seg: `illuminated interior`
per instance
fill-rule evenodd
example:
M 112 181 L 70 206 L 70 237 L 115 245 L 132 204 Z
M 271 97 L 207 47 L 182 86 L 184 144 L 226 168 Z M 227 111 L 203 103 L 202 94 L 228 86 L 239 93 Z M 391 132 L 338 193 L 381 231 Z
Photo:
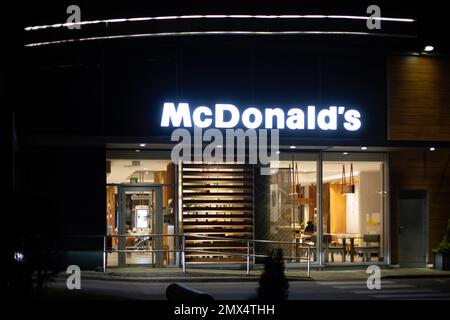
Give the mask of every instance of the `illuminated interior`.
M 245 264 L 247 250 L 263 255 L 276 248 L 282 248 L 285 256 L 292 257 L 287 263 L 306 263 L 303 259 L 308 245 L 312 251 L 312 262 L 318 262 L 318 252 L 322 252 L 322 263 L 371 263 L 384 261 L 386 212 L 385 195 L 385 164 L 382 156 L 378 155 L 366 161 L 348 154 L 336 160 L 325 158 L 322 164 L 322 224 L 318 216 L 319 202 L 317 198 L 318 174 L 317 154 L 292 153 L 292 160 L 271 161 L 272 176 L 260 176 L 258 167 L 235 163 L 198 163 L 184 164 L 178 170 L 170 160 L 139 160 L 113 159 L 109 160 L 110 171 L 107 175 L 107 234 L 111 236 L 109 245 L 112 249 L 108 257 L 108 266 L 115 266 L 119 264 L 119 243 L 120 237 L 125 237 L 123 249 L 127 250 L 125 264 L 130 265 L 138 264 L 151 265 L 156 261 L 151 251 L 156 248 L 153 237 L 143 237 L 155 232 L 156 217 L 163 215 L 163 233 L 181 234 L 185 236 L 186 262 L 192 264 Z M 118 190 L 126 186 L 158 186 L 162 188 L 162 213 L 156 210 L 154 190 L 125 192 L 120 204 Z M 180 263 L 175 252 L 166 252 L 164 256 L 164 265 Z M 163 249 L 173 250 L 177 245 L 175 237 L 164 238 Z M 281 241 L 277 243 L 254 244 L 251 239 Z M 322 234 L 322 250 L 319 246 L 318 234 Z M 254 262 L 261 262 L 255 257 Z

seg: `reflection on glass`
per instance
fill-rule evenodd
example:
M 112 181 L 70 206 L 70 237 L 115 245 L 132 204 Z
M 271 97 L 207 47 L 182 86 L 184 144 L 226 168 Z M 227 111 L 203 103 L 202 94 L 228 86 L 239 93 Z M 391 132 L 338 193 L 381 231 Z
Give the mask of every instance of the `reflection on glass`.
M 314 160 L 310 161 L 306 160 L 295 160 L 303 157 L 297 154 L 293 160 L 277 161 L 271 162 L 270 167 L 279 169 L 268 178 L 267 185 L 268 201 L 268 210 L 262 214 L 268 214 L 269 216 L 265 225 L 257 224 L 256 235 L 256 239 L 266 239 L 276 241 L 282 241 L 285 243 L 273 243 L 261 245 L 257 248 L 260 254 L 266 254 L 276 248 L 281 248 L 285 257 L 290 257 L 287 262 L 306 263 L 306 261 L 298 258 L 306 256 L 308 243 L 312 245 L 312 251 L 316 250 L 311 242 L 311 237 L 316 231 L 317 214 L 316 193 L 317 174 L 316 173 L 317 162 Z M 308 158 L 316 158 L 313 156 Z
M 384 165 L 382 161 L 352 161 L 324 161 L 323 166 L 323 229 L 324 235 L 330 235 L 328 242 L 324 241 L 325 254 L 324 256 L 325 262 L 380 262 L 384 260 L 384 252 L 382 242 L 384 235 L 383 225 L 384 221 L 384 196 L 383 175 Z

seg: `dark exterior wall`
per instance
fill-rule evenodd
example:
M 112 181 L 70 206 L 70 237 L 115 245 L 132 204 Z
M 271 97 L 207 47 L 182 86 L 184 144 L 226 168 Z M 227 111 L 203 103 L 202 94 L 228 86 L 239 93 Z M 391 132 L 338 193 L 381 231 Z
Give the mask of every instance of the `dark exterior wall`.
M 20 105 L 17 109 L 17 122 L 19 133 L 26 135 L 43 135 L 126 136 L 169 137 L 173 128 L 160 128 L 163 102 L 189 102 L 192 107 L 202 105 L 213 106 L 216 102 L 231 103 L 243 109 L 250 106 L 288 108 L 309 106 L 328 107 L 336 104 L 360 110 L 363 124 L 359 131 L 346 131 L 339 120 L 338 130 L 302 130 L 300 134 L 291 130 L 282 130 L 280 136 L 291 139 L 372 139 L 383 142 L 386 138 L 386 58 L 380 55 L 334 54 L 329 52 L 305 53 L 301 45 L 293 46 L 279 40 L 272 45 L 263 44 L 262 38 L 254 39 L 249 43 L 238 37 L 234 40 L 201 38 L 168 42 L 156 39 L 142 41 L 85 43 L 78 46 L 56 46 L 26 51 L 24 76 L 27 80 L 25 94 L 19 95 Z
M 270 194 L 270 176 L 264 175 L 260 175 L 260 167 L 255 166 L 254 173 L 254 210 L 255 214 L 254 223 L 254 229 L 255 239 L 269 239 L 270 233 L 270 214 L 269 216 L 270 200 L 269 196 Z M 270 250 L 270 245 L 262 243 L 256 243 L 255 248 L 255 252 L 258 254 L 267 254 Z M 264 259 L 257 259 L 257 263 L 261 262 L 262 263 Z
M 102 266 L 102 260 L 103 238 L 68 240 L 69 236 L 103 235 L 105 231 L 106 220 L 105 159 L 105 149 L 101 147 L 41 147 L 39 148 L 30 148 L 17 154 L 18 178 L 15 227 L 19 229 L 23 236 L 36 235 L 51 239 L 51 247 L 69 251 L 71 252 L 60 259 L 62 265 L 77 264 L 84 268 L 89 269 Z M 79 259 L 78 250 L 95 250 Z
M 427 141 L 450 142 L 450 60 L 446 58 L 407 56 L 409 57 L 391 57 L 388 64 L 389 102 L 389 139 L 394 140 Z M 413 151 L 391 152 L 390 157 L 390 173 L 391 201 L 390 205 L 391 219 L 391 239 L 392 261 L 396 264 L 398 255 L 397 241 L 398 225 L 398 192 L 403 189 L 411 189 L 426 190 L 428 194 L 429 230 L 428 242 L 429 258 L 431 262 L 431 249 L 435 247 L 445 233 L 447 222 L 450 217 L 450 173 L 449 162 L 450 152 L 446 150 L 438 150 L 434 152 L 426 151 Z

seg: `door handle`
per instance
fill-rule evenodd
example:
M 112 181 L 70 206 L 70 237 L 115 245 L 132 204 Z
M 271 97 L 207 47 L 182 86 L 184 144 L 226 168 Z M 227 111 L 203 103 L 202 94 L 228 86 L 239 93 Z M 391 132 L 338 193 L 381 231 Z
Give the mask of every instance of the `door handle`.
M 404 227 L 403 226 L 399 226 L 399 234 L 402 234 L 404 230 Z

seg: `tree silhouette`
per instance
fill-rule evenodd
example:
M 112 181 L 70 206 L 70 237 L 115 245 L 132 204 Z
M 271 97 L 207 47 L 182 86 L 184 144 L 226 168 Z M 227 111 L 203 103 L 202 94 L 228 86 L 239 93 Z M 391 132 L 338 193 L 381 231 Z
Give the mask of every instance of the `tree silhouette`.
M 283 253 L 281 249 L 277 249 L 272 251 L 266 259 L 263 273 L 259 281 L 259 286 L 257 290 L 258 299 L 263 300 L 283 300 L 288 298 L 288 292 L 289 284 L 284 272 L 285 269 L 283 257 Z

